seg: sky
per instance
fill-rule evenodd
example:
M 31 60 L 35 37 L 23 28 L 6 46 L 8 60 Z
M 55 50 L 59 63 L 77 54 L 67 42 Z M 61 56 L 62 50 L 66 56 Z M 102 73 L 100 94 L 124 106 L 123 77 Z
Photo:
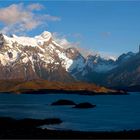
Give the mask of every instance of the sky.
M 89 53 L 99 52 L 103 55 L 107 55 L 118 56 L 123 53 L 131 51 L 136 52 L 138 51 L 138 47 L 140 43 L 140 1 L 86 1 L 58 1 L 60 0 L 54 1 L 45 0 L 37 1 L 18 1 L 0 1 L 0 32 L 7 34 L 12 34 L 23 35 L 34 36 L 39 34 L 45 30 L 52 32 L 54 35 L 62 44 L 80 47 L 84 52 L 85 50 Z

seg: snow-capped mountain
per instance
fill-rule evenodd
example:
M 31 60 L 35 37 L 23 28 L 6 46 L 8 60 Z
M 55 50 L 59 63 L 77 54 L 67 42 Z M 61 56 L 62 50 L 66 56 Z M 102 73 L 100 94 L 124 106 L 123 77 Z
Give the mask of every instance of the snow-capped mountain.
M 0 75 L 0 79 L 24 79 L 26 80 L 31 79 L 42 78 L 46 79 L 51 80 L 59 78 L 59 80 L 68 80 L 73 78 L 64 70 L 70 69 L 69 68 L 72 62 L 72 60 L 67 57 L 66 54 L 65 49 L 63 48 L 53 40 L 52 35 L 50 32 L 45 31 L 40 35 L 33 37 L 34 38 L 28 37 L 19 37 L 15 35 L 13 35 L 10 37 L 7 36 L 2 34 L 0 36 L 0 68 L 1 66 Z M 62 71 L 65 76 L 62 76 Z
M 76 75 L 82 74 L 83 76 L 87 74 L 88 72 L 93 71 L 104 72 L 109 70 L 115 67 L 113 63 L 114 61 L 110 59 L 108 60 L 103 59 L 99 56 L 89 56 L 85 59 L 76 48 L 69 48 L 67 49 L 57 43 L 56 42 L 51 33 L 47 31 L 44 31 L 43 33 L 37 36 L 31 38 L 31 37 L 18 36 L 14 35 L 10 36 L 11 37 L 1 34 L 0 35 L 0 68 L 1 66 L 0 75 L 0 79 L 11 79 L 15 78 L 22 79 L 27 79 L 25 80 L 37 78 L 53 79 L 55 80 L 57 76 L 61 79 L 63 76 L 59 77 L 59 76 L 62 71 L 62 69 L 67 76 L 67 77 L 71 77 L 72 80 L 71 75 L 76 78 Z
M 111 59 L 107 59 L 103 58 L 99 55 L 95 55 L 95 56 L 90 55 L 88 56 L 87 57 L 86 62 L 86 66 L 92 70 L 90 71 L 101 72 L 106 72 L 116 67 L 115 62 L 114 64 L 115 61 Z
M 79 51 L 75 48 L 66 48 L 58 44 L 51 33 L 45 30 L 43 33 L 37 36 L 33 37 L 15 36 L 17 35 L 7 36 L 0 33 L 0 80 L 15 79 L 29 80 L 34 79 L 46 79 L 50 81 L 59 81 L 66 82 L 78 80 L 92 82 L 109 86 L 110 85 L 117 85 L 117 83 L 124 83 L 128 84 L 139 83 L 139 53 L 135 53 L 129 52 L 120 56 L 115 60 L 109 57 L 105 59 L 98 54 L 94 55 L 88 55 L 87 57 L 83 57 Z M 129 77 L 134 79 L 132 83 Z
M 107 75 L 106 79 L 105 77 L 105 81 L 104 85 L 106 85 L 114 87 L 126 87 L 140 85 L 140 53 L 135 53 L 129 52 L 129 53 L 121 55 L 116 62 L 116 63 L 120 62 L 119 63 L 118 67 L 117 67 L 109 72 Z

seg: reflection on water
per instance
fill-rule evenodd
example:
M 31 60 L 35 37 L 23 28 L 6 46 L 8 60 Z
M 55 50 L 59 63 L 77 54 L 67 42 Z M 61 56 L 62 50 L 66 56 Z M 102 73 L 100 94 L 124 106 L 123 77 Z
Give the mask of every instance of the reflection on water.
M 57 94 L 43 94 L 39 95 L 27 94 L 18 95 L 14 94 L 0 94 L 0 116 L 6 116 L 13 117 L 18 119 L 23 118 L 39 118 L 39 119 L 56 117 L 60 118 L 63 122 L 63 123 L 59 125 L 47 126 L 51 129 L 62 129 L 88 131 L 116 130 L 133 129 L 140 129 L 140 93 L 133 93 L 129 95 L 109 95 L 95 96 L 73 95 L 61 94 L 55 95 Z M 72 100 L 77 103 L 84 102 L 89 102 L 97 105 L 97 107 L 89 109 L 83 109 L 85 110 L 79 109 L 80 110 L 72 108 L 72 106 L 51 106 L 50 104 L 55 101 L 60 99 L 68 99 Z

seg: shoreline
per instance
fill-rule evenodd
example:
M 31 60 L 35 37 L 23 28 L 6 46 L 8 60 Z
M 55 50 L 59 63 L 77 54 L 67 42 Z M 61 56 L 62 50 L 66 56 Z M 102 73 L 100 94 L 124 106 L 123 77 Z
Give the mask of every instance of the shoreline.
M 63 90 L 59 89 L 42 89 L 38 90 L 32 90 L 34 91 L 30 90 L 19 92 L 22 94 L 61 94 L 59 93 L 64 94 L 71 94 L 86 95 L 128 95 L 128 93 L 126 92 L 106 92 L 108 93 L 102 92 L 95 92 L 87 90 L 65 90 L 61 89 Z
M 66 83 L 52 81 L 42 80 L 23 81 L 5 81 L 1 80 L 0 82 L 1 86 L 0 88 L 0 92 L 7 92 L 21 94 L 23 93 L 34 94 L 57 93 L 55 94 L 62 93 L 72 94 L 89 95 L 123 95 L 128 93 L 122 90 L 116 90 L 104 87 L 89 83 L 78 82 Z
M 132 130 L 114 131 L 95 131 L 91 132 L 83 131 L 61 130 L 57 130 L 43 129 L 38 127 L 41 126 L 45 124 L 49 125 L 49 124 L 53 125 L 54 124 L 59 124 L 63 122 L 59 119 L 57 118 L 43 119 L 45 120 L 37 119 L 22 119 L 18 120 L 8 117 L 0 117 L 0 139 L 10 139 L 15 138 L 21 139 L 25 138 L 32 139 L 42 138 L 57 139 L 74 139 L 72 138 L 79 139 L 94 139 L 92 138 L 101 139 L 105 139 L 122 138 L 129 139 L 140 138 L 140 129 L 138 130 Z
M 30 89 L 26 90 L 28 89 L 25 90 L 25 89 L 21 91 L 0 91 L 0 94 L 5 94 L 3 93 L 10 94 L 37 94 L 35 95 L 44 94 L 67 94 L 71 95 L 69 94 L 82 95 L 87 95 L 91 96 L 98 95 L 129 95 L 129 93 L 127 92 L 105 92 L 107 93 L 103 92 L 95 92 L 87 90 L 65 90 L 61 89 L 63 90 L 59 89 L 40 89 L 36 90 Z

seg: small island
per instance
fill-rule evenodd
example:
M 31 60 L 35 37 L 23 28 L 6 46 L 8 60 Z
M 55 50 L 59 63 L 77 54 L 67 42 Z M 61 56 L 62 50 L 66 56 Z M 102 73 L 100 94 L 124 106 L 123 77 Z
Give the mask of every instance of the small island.
M 77 104 L 72 108 L 82 109 L 84 109 L 93 108 L 97 106 L 87 102 L 84 102 L 82 103 Z

